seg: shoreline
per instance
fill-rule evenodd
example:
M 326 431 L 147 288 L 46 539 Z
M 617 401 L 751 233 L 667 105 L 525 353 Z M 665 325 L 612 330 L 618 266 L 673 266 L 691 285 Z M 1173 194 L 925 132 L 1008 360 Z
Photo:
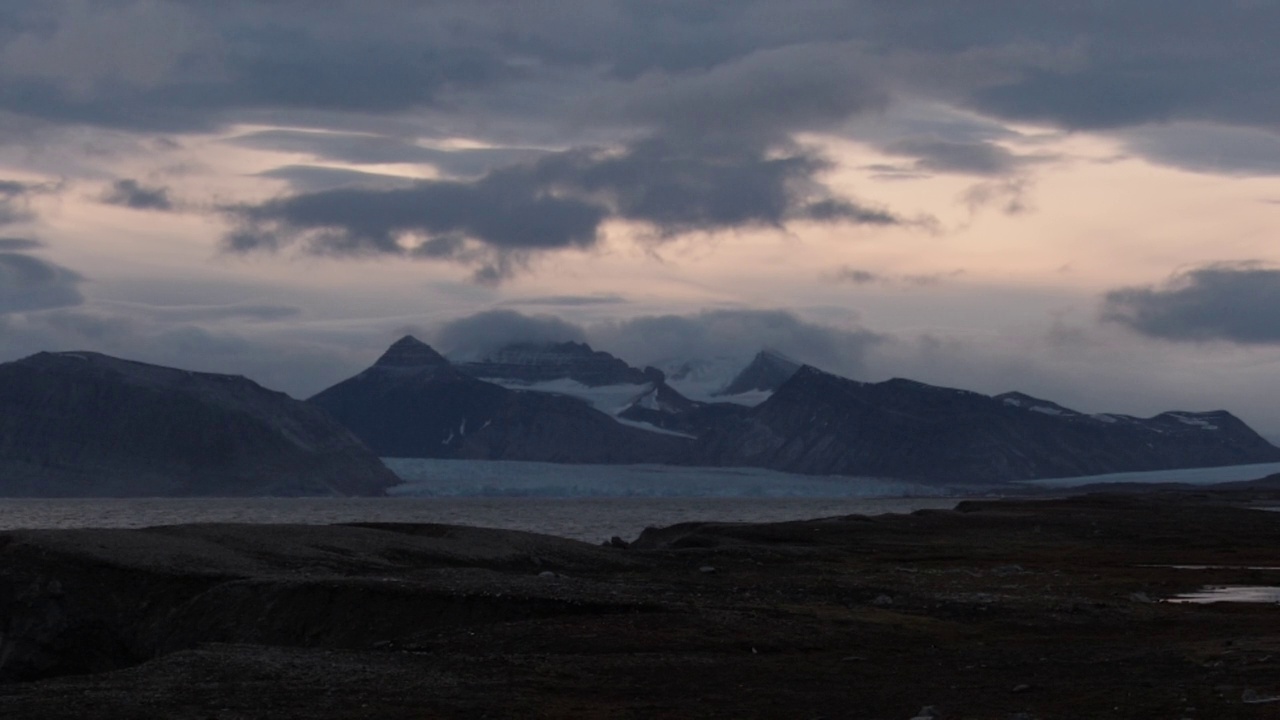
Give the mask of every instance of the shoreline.
M 452 526 L 366 523 L 332 526 L 194 525 L 132 530 L 0 531 L 0 617 L 7 617 L 0 663 L 0 715 L 17 718 L 235 717 L 384 718 L 439 716 L 637 717 L 911 717 L 926 705 L 952 718 L 1185 717 L 1262 718 L 1275 709 L 1264 700 L 1280 693 L 1280 616 L 1267 603 L 1182 604 L 1163 601 L 1210 585 L 1275 586 L 1280 515 L 1241 507 L 1278 491 L 1258 489 L 1094 495 L 1058 499 L 969 500 L 952 509 L 761 524 L 694 522 L 645 531 L 624 549 L 526 533 Z

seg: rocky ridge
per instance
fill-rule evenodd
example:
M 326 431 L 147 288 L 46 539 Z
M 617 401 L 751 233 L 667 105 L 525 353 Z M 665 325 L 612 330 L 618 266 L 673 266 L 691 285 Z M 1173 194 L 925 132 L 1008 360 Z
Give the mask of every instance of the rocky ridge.
M 962 482 L 967 478 L 1004 481 L 1280 461 L 1280 451 L 1225 410 L 1204 413 L 1170 412 L 1146 419 L 1117 415 L 1086 415 L 1017 392 L 994 397 L 901 379 L 869 384 L 846 379 L 806 366 L 797 371 L 773 396 L 737 420 L 702 437 L 700 460 L 706 464 L 759 466 L 800 473 L 874 476 Z
M 193 372 L 129 361 L 89 352 L 41 353 L 0 366 L 0 494 L 10 496 L 380 495 L 399 481 L 357 438 L 322 411 L 238 376 Z
M 612 463 L 673 462 L 687 452 L 689 439 L 629 427 L 575 397 L 515 390 L 480 380 L 454 366 L 420 340 L 408 336 L 396 342 L 372 367 L 318 394 L 307 401 L 329 412 L 383 457 L 499 459 L 578 463 Z

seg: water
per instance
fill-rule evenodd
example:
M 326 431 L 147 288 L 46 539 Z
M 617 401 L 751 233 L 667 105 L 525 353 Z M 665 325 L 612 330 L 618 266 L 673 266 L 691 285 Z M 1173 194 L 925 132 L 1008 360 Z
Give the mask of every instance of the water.
M 1270 586 L 1210 586 L 1196 592 L 1183 594 L 1170 598 L 1165 602 L 1178 603 L 1206 604 L 1221 602 L 1250 603 L 1280 603 L 1280 587 Z
M 953 508 L 959 498 L 918 497 L 900 498 L 849 497 L 827 498 L 801 497 L 769 498 L 753 497 L 452 497 L 326 498 L 157 498 L 135 499 L 0 499 L 0 529 L 105 527 L 128 528 L 202 522 L 324 524 L 355 522 L 441 523 L 524 530 L 596 543 L 615 535 L 633 540 L 646 526 L 664 526 L 687 521 L 765 522 L 860 514 L 903 513 L 925 508 Z
M 1099 483 L 1183 483 L 1193 485 L 1209 485 L 1230 482 L 1257 480 L 1280 472 L 1280 463 L 1257 464 L 1173 470 L 1116 473 L 1100 475 L 1034 480 L 1025 482 L 1030 485 L 1048 488 L 1068 488 Z
M 957 495 L 946 487 L 881 478 L 865 477 L 800 475 L 757 468 L 688 467 L 657 465 L 572 465 L 532 462 L 383 458 L 384 463 L 406 483 L 389 491 L 394 496 L 411 497 L 516 496 L 527 497 L 662 497 L 849 498 Z

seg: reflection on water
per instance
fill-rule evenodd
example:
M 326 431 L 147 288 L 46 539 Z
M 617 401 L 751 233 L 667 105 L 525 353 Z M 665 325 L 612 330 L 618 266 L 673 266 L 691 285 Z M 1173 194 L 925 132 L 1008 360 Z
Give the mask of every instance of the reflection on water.
M 1196 592 L 1182 594 L 1168 599 L 1167 602 L 1204 604 L 1220 602 L 1253 603 L 1280 603 L 1280 586 L 1210 586 Z

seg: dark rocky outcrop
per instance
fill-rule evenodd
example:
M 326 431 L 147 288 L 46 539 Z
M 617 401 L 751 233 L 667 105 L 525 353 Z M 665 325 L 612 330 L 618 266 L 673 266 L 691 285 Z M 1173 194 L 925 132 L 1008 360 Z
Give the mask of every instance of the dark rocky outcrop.
M 769 399 L 737 421 L 703 436 L 700 461 L 712 465 L 750 465 L 803 473 L 876 476 L 956 482 L 989 482 L 1280 461 L 1280 451 L 1224 410 L 1205 413 L 1169 412 L 1147 419 L 1115 415 L 1086 415 L 1017 393 L 994 397 L 900 379 L 864 384 L 804 366 Z
M 563 599 L 556 585 L 537 581 L 536 572 L 624 568 L 627 560 L 586 543 L 527 533 L 429 525 L 370 524 L 362 526 L 195 525 L 129 530 L 13 531 L 0 537 L 0 683 L 60 675 L 100 672 L 133 665 L 163 654 L 211 642 L 363 648 L 433 629 L 568 614 L 633 611 L 644 603 L 609 603 L 603 592 Z M 521 575 L 513 582 L 503 579 L 504 571 Z
M 907 718 L 929 704 L 943 718 L 1264 718 L 1275 706 L 1258 702 L 1276 694 L 1280 615 L 1268 601 L 1201 605 L 1168 602 L 1205 586 L 1274 585 L 1280 514 L 1246 508 L 1250 503 L 1278 501 L 1275 489 L 1238 496 L 1198 487 L 1190 492 L 1025 501 L 967 501 L 952 509 L 764 524 L 692 522 L 655 530 L 603 547 L 526 533 L 433 525 L 267 526 L 205 525 L 129 530 L 12 531 L 0 533 L 0 717 L 17 720 L 112 720 L 288 717 L 327 720 L 513 717 L 564 718 Z
M 321 410 L 264 388 L 243 377 L 193 372 L 133 362 L 89 352 L 42 353 L 0 366 L 0 496 L 38 496 L 380 495 L 399 480 L 351 434 Z
M 545 393 L 516 391 L 477 379 L 455 367 L 421 341 L 408 336 L 397 342 L 371 368 L 314 396 L 310 401 L 340 420 L 382 457 L 399 457 L 491 459 L 584 463 L 673 462 L 689 451 L 690 440 L 625 426 L 579 399 Z

